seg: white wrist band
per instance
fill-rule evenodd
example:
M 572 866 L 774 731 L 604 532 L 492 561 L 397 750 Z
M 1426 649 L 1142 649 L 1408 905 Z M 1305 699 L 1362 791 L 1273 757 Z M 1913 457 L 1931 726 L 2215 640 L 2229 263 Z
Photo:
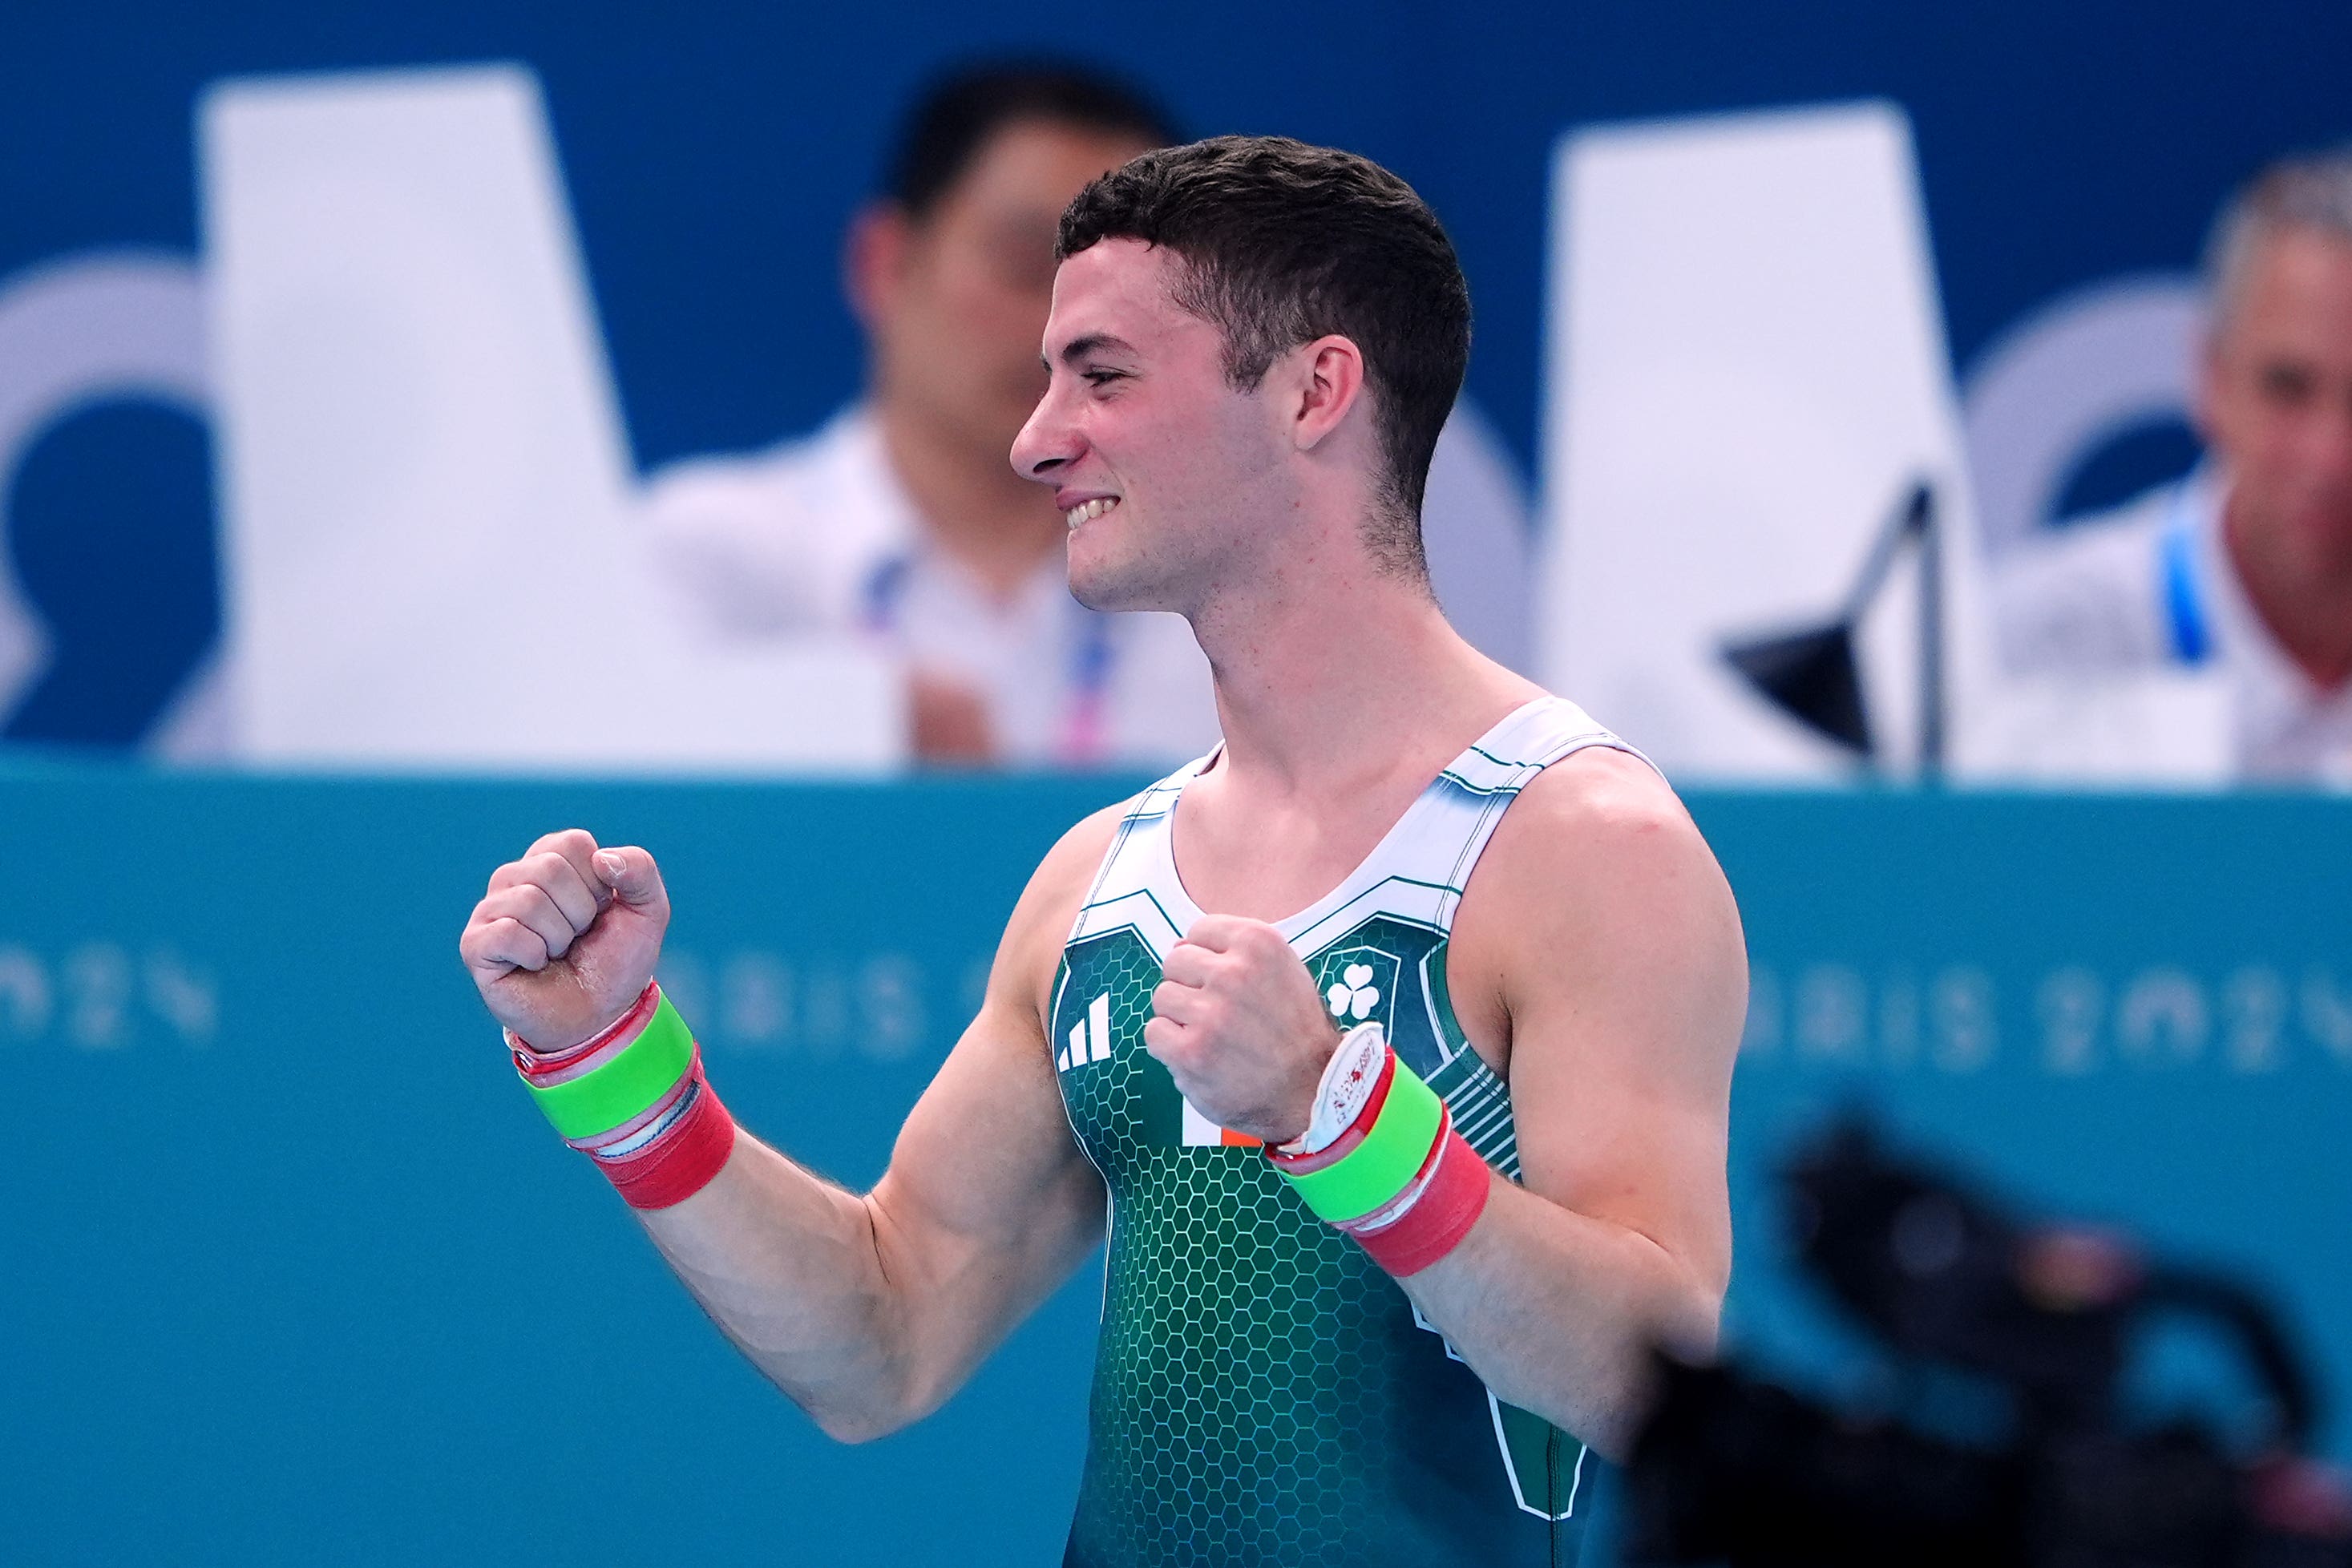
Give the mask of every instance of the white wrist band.
M 1377 1084 L 1388 1050 L 1382 1026 L 1377 1021 L 1360 1024 L 1343 1035 L 1320 1078 L 1307 1128 L 1300 1137 L 1279 1146 L 1280 1152 L 1293 1157 L 1315 1153 L 1330 1145 L 1356 1121 Z

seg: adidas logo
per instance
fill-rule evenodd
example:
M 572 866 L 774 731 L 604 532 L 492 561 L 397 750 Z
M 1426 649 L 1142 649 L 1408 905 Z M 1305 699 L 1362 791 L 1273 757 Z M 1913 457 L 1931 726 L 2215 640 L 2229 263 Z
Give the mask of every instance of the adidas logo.
M 1106 1061 L 1112 1056 L 1108 1023 L 1109 997 L 1107 991 L 1097 995 L 1089 1003 L 1086 1017 L 1072 1026 L 1066 1046 L 1056 1054 L 1057 1070 L 1067 1071 L 1088 1063 Z

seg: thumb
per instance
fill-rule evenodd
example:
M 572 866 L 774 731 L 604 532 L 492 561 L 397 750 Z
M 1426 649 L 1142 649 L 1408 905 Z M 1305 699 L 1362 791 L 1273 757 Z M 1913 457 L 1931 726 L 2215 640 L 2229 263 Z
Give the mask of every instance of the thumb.
M 604 848 L 596 852 L 592 862 L 597 874 L 622 904 L 642 909 L 663 902 L 665 896 L 660 874 L 650 854 L 638 847 Z

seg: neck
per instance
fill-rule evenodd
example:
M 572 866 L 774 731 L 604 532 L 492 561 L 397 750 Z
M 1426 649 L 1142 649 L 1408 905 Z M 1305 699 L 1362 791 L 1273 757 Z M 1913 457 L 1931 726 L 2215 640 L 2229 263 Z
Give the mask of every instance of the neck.
M 1212 606 L 1192 619 L 1213 669 L 1228 764 L 1236 775 L 1276 793 L 1328 796 L 1401 769 L 1418 775 L 1454 755 L 1465 727 L 1480 731 L 1541 689 L 1476 652 L 1447 624 L 1423 581 L 1377 575 L 1367 563 L 1344 581 L 1333 582 L 1307 552 L 1307 571 L 1274 563 L 1252 574 L 1246 585 L 1218 593 Z
M 2328 563 L 2338 569 L 2315 571 L 2262 543 L 2263 531 L 2249 525 L 2235 496 L 2225 507 L 2222 533 L 2227 555 L 2251 605 L 2280 647 L 2317 689 L 2333 691 L 2352 682 L 2352 561 Z
M 874 412 L 890 465 L 908 493 L 928 540 L 1001 600 L 1013 597 L 1062 546 L 1067 530 L 1046 491 L 1013 472 L 1006 457 L 1007 446 L 971 440 L 887 398 L 878 400 Z

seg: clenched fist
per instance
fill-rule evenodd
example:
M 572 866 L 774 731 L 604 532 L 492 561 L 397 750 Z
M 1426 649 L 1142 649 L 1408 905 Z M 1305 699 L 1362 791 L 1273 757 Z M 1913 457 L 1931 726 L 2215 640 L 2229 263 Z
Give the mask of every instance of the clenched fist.
M 498 868 L 461 935 L 460 954 L 494 1017 L 531 1047 L 551 1052 L 587 1039 L 623 1016 L 651 980 L 670 911 L 659 873 L 649 853 L 637 847 L 601 848 L 585 830 L 569 829 L 539 838 L 521 858 Z
M 1221 1126 L 1278 1145 L 1306 1131 L 1318 1083 L 1339 1037 L 1304 963 L 1273 925 L 1235 916 L 1203 915 L 1169 953 L 1143 1035 L 1146 1048 L 1169 1069 L 1180 1090 L 1194 1108 Z

